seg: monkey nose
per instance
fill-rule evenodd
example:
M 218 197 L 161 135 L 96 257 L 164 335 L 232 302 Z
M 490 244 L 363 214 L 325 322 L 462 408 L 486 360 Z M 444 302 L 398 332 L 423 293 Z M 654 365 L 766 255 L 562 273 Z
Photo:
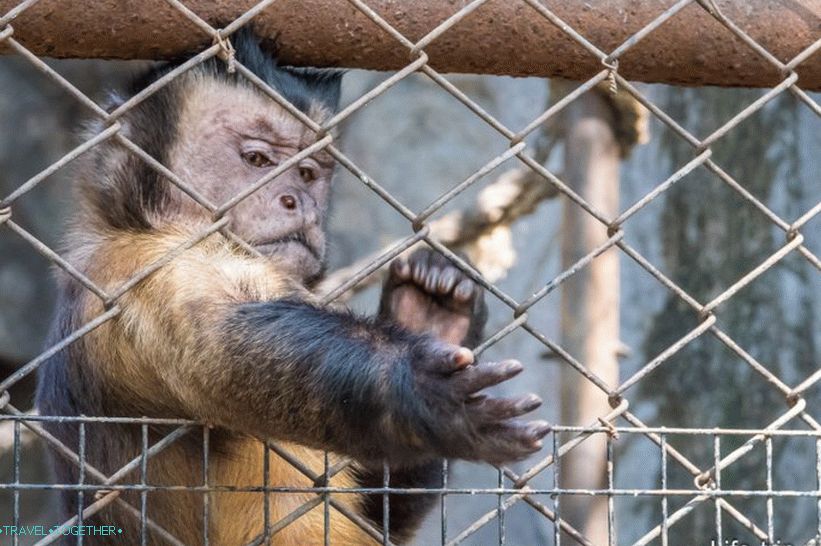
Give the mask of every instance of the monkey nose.
M 282 207 L 288 210 L 295 210 L 297 207 L 297 201 L 295 197 L 289 194 L 285 194 L 280 196 L 279 200 Z

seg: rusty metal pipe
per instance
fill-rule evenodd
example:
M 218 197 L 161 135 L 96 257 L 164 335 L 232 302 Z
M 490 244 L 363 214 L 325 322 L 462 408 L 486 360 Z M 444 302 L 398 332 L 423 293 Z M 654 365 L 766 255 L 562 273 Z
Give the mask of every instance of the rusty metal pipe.
M 129 2 L 121 0 L 40 0 L 13 20 L 14 37 L 37 55 L 66 58 L 165 59 L 190 54 L 212 43 L 213 38 L 164 0 Z M 423 48 L 438 71 L 587 79 L 602 69 L 601 60 L 580 46 L 523 0 L 489 0 Z M 695 0 L 631 48 L 619 59 L 619 73 L 631 80 L 689 85 L 772 86 L 784 79 L 783 74 L 725 28 Z M 270 38 L 277 36 L 282 61 L 287 64 L 393 70 L 407 65 L 411 57 L 410 51 L 349 2 L 343 0 L 277 0 L 253 19 L 259 33 Z M 722 12 L 785 65 L 821 37 L 821 0 L 713 0 Z M 605 53 L 609 53 L 675 3 L 671 0 L 541 0 L 544 5 Z M 416 42 L 469 2 L 465 0 L 368 0 L 366 4 L 411 41 Z M 249 0 L 185 0 L 186 7 L 217 28 L 226 25 L 256 3 Z M 797 66 L 799 87 L 809 90 L 821 90 L 821 52 L 815 52 Z M 19 4 L 19 0 L 0 0 L 0 14 L 5 14 Z

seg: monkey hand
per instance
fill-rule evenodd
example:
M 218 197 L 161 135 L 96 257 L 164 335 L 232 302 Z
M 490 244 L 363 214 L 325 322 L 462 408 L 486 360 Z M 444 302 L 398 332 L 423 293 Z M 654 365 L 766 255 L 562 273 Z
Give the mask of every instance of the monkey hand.
M 444 256 L 430 249 L 424 248 L 416 251 L 407 259 L 399 257 L 392 262 L 383 290 L 380 307 L 380 316 L 387 318 L 413 332 L 420 333 L 427 332 L 442 340 L 458 345 L 475 346 L 479 342 L 487 315 L 482 288 Z
M 499 384 L 519 374 L 524 368 L 517 360 L 474 363 L 471 350 L 435 340 L 428 343 L 421 346 L 411 362 L 414 400 L 407 400 L 409 407 L 415 407 L 415 437 L 420 438 L 434 455 L 480 461 L 497 464 L 520 460 L 542 448 L 542 439 L 550 430 L 550 425 L 542 420 L 526 421 L 518 418 L 540 407 L 542 401 L 535 393 L 513 398 L 498 398 L 482 392 L 486 388 Z
M 442 255 L 428 248 L 416 250 L 408 259 L 398 258 L 392 262 L 383 290 L 380 306 L 380 316 L 391 319 L 412 332 L 430 334 L 441 341 L 430 340 L 412 359 L 413 387 L 405 390 L 414 392 L 415 400 L 408 402 L 410 407 L 419 406 L 417 426 L 428 434 L 413 432 L 413 438 L 427 437 L 433 455 L 499 463 L 523 458 L 541 448 L 541 440 L 550 429 L 545 421 L 526 422 L 516 418 L 535 410 L 542 401 L 534 394 L 512 399 L 495 398 L 479 392 L 488 387 L 506 381 L 522 371 L 521 363 L 511 361 L 473 364 L 473 352 L 459 345 L 476 346 L 480 340 L 487 316 L 482 287 Z

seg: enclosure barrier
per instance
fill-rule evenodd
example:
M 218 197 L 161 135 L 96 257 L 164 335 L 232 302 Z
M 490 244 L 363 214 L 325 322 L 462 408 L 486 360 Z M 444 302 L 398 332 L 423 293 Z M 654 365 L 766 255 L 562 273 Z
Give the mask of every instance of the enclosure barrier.
M 614 47 L 603 49 L 568 21 L 571 17 L 590 31 L 596 24 L 581 14 L 581 2 L 569 2 L 552 10 L 536 0 L 503 3 L 475 0 L 458 9 L 439 2 L 418 39 L 410 39 L 385 13 L 388 1 L 348 0 L 344 16 L 361 22 L 362 37 L 351 38 L 355 44 L 374 43 L 374 50 L 366 58 L 340 41 L 338 54 L 331 48 L 335 35 L 313 52 L 282 31 L 288 59 L 328 64 L 401 69 L 319 126 L 233 58 L 229 37 L 246 24 L 281 21 L 286 5 L 295 21 L 310 16 L 327 25 L 326 2 L 305 2 L 305 14 L 292 2 L 261 1 L 219 28 L 206 21 L 227 18 L 227 5 L 169 0 L 163 6 L 181 15 L 199 34 L 195 38 L 177 32 L 178 40 L 155 43 L 149 35 L 95 34 L 88 40 L 71 40 L 73 10 L 54 11 L 55 2 L 30 0 L 19 3 L 0 2 L 5 14 L 0 17 L 0 44 L 48 76 L 104 122 L 106 128 L 27 181 L 0 202 L 0 225 L 32 244 L 36 250 L 102 300 L 106 311 L 0 382 L 2 420 L 13 422 L 14 480 L 0 486 L 14 493 L 13 523 L 19 524 L 19 494 L 23 490 L 60 488 L 83 493 L 93 501 L 64 525 L 86 521 L 110 503 L 122 504 L 140 523 L 142 530 L 152 529 L 170 544 L 182 544 L 146 516 L 146 503 L 133 507 L 119 496 L 126 490 L 141 491 L 142 498 L 158 488 L 144 482 L 147 461 L 186 434 L 201 434 L 204 454 L 209 450 L 209 429 L 201 423 L 175 419 L 81 417 L 71 418 L 28 414 L 11 404 L 8 389 L 35 370 L 51 356 L 121 313 L 120 297 L 189 248 L 217 231 L 238 240 L 226 227 L 225 212 L 313 151 L 322 149 L 407 220 L 410 234 L 326 294 L 326 303 L 343 295 L 411 246 L 422 241 L 444 255 L 510 309 L 510 322 L 477 347 L 478 354 L 514 331 L 523 330 L 608 396 L 613 410 L 588 427 L 555 426 L 542 459 L 522 474 L 500 466 L 498 487 L 475 489 L 448 488 L 448 464 L 443 465 L 444 488 L 428 490 L 391 488 L 387 467 L 382 488 L 340 489 L 324 485 L 349 462 L 326 466 L 324 475 L 317 476 L 283 448 L 271 442 L 265 445 L 315 482 L 312 488 L 288 488 L 267 482 L 251 489 L 209 485 L 182 488 L 203 494 L 204 536 L 208 544 L 208 491 L 254 491 L 270 495 L 301 490 L 317 496 L 280 521 L 269 521 L 266 510 L 264 532 L 252 544 L 260 544 L 316 506 L 325 505 L 326 543 L 329 539 L 327 513 L 332 508 L 342 513 L 384 545 L 392 543 L 388 532 L 376 529 L 332 499 L 330 493 L 366 492 L 387 495 L 433 493 L 442 496 L 442 544 L 457 545 L 493 521 L 499 526 L 499 544 L 505 541 L 505 511 L 521 501 L 552 522 L 555 543 L 592 543 L 561 517 L 561 497 L 577 493 L 608 498 L 609 545 L 616 545 L 614 499 L 627 494 L 659 497 L 663 519 L 634 544 L 669 543 L 668 529 L 687 523 L 688 515 L 700 504 L 713 503 L 717 538 L 722 541 L 722 518 L 732 518 L 761 541 L 776 542 L 773 498 L 809 497 L 817 500 L 819 537 L 821 533 L 821 424 L 809 413 L 804 393 L 821 381 L 821 369 L 793 386 L 785 383 L 717 326 L 716 315 L 741 290 L 789 254 L 798 253 L 819 271 L 820 260 L 805 244 L 801 229 L 821 211 L 821 202 L 792 220 L 778 216 L 712 159 L 711 146 L 778 95 L 789 91 L 819 116 L 821 108 L 801 87 L 807 72 L 806 89 L 821 89 L 821 39 L 785 57 L 786 40 L 774 40 L 772 52 L 746 33 L 729 14 L 752 13 L 710 0 L 682 0 L 647 16 L 647 22 Z M 524 301 L 517 301 L 490 282 L 431 234 L 429 218 L 480 177 L 472 176 L 420 213 L 410 210 L 365 173 L 338 148 L 330 130 L 410 74 L 425 74 L 509 141 L 511 148 L 491 161 L 492 166 L 512 156 L 608 229 L 609 240 Z M 98 286 L 13 220 L 16 200 L 95 145 L 108 140 L 117 141 L 213 214 L 213 225 L 110 293 Z M 189 183 L 156 161 L 121 132 L 117 119 L 182 73 L 217 55 L 316 134 L 317 141 L 225 205 L 208 201 Z M 620 249 L 699 316 L 699 325 L 613 388 L 528 323 L 528 310 L 607 249 Z M 692 147 L 693 159 L 615 218 L 603 214 L 527 153 L 524 138 L 603 80 L 628 93 Z M 785 234 L 783 246 L 709 302 L 698 301 L 657 269 L 625 239 L 622 227 L 632 216 L 700 165 L 709 170 Z M 632 413 L 626 392 L 697 337 L 707 334 L 716 338 L 782 395 L 787 409 L 780 417 L 756 430 L 655 428 Z M 660 59 L 632 65 L 630 78 L 677 82 L 764 85 L 772 87 L 711 134 L 701 137 L 691 134 L 646 97 L 621 74 L 620 59 L 642 47 L 660 47 Z M 37 55 L 164 56 L 196 43 L 212 44 L 111 112 L 103 109 L 40 59 Z M 584 82 L 522 129 L 508 128 L 442 76 L 440 69 L 586 77 Z M 85 424 L 115 422 L 146 428 L 152 425 L 173 426 L 175 430 L 110 476 L 85 462 L 83 453 L 61 443 L 40 425 L 49 420 L 78 422 L 82 439 Z M 528 483 L 594 434 L 607 437 L 609 487 L 599 490 L 565 490 L 554 468 L 555 486 L 539 490 Z M 621 489 L 613 486 L 613 444 L 620 435 L 643 435 L 659 447 L 662 482 L 660 489 Z M 773 490 L 772 443 L 782 436 L 814 438 L 818 465 L 814 491 Z M 80 467 L 83 478 L 79 484 L 36 484 L 20 482 L 21 433 L 24 427 L 43 439 L 57 455 Z M 553 29 L 539 43 L 537 34 L 519 35 L 523 46 L 502 62 L 492 56 L 484 66 L 476 60 L 487 52 L 475 47 L 479 28 L 488 36 L 502 36 L 521 21 L 544 23 Z M 448 534 L 445 496 L 479 494 L 497 495 L 499 505 L 453 537 Z M 767 452 L 766 488 L 738 491 L 722 487 L 722 472 L 761 445 Z M 707 15 L 710 20 L 703 43 L 717 45 L 699 52 L 704 62 L 676 56 L 687 44 L 674 43 L 680 29 Z M 587 58 L 575 68 L 539 65 L 540 51 L 556 41 L 581 47 Z M 696 435 L 713 439 L 714 459 L 709 469 L 696 465 L 675 448 L 676 442 Z M 742 497 L 764 497 L 768 520 L 762 524 L 751 520 L 733 504 Z M 692 489 L 669 488 L 666 477 L 669 465 L 679 465 L 694 477 Z M 112 2 L 75 2 L 88 8 L 77 22 L 94 26 L 97 5 L 102 16 L 111 17 Z M 718 44 L 732 42 L 732 59 L 739 61 L 738 71 L 722 72 Z M 477 20 L 484 4 L 508 17 L 490 27 Z M 166 39 L 180 27 L 146 19 L 140 24 L 154 25 Z M 796 16 L 785 11 L 783 18 L 766 19 L 776 34 Z M 741 436 L 746 442 L 727 453 L 722 450 L 722 439 Z M 669 511 L 669 499 L 680 495 L 690 500 L 680 509 Z M 139 468 L 142 483 L 124 484 L 122 478 Z M 31 45 L 17 34 L 17 20 L 31 36 Z M 560 444 L 559 433 L 572 433 L 572 439 Z M 670 59 L 680 59 L 664 73 L 663 65 Z M 667 29 L 679 29 L 672 39 L 663 37 Z M 787 427 L 800 420 L 808 431 Z M 55 535 L 37 542 L 42 546 L 57 540 Z M 26 20 L 26 13 L 51 15 Z M 757 1 L 756 6 L 783 4 Z M 429 61 L 437 50 L 437 66 Z M 620 9 L 628 2 L 613 2 Z M 528 50 L 534 42 L 541 50 Z

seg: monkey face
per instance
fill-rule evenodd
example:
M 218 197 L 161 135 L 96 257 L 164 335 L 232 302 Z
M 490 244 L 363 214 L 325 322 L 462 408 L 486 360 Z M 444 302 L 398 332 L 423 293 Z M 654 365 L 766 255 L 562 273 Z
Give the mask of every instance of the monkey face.
M 315 135 L 278 104 L 249 87 L 224 81 L 201 79 L 187 86 L 175 142 L 169 158 L 171 169 L 193 185 L 200 192 L 218 206 L 230 203 L 276 169 L 282 163 L 315 142 Z M 298 162 L 254 192 L 238 201 L 227 213 L 230 228 L 259 251 L 308 284 L 318 279 L 324 270 L 325 256 L 324 224 L 334 163 L 328 153 L 320 152 Z M 183 216 L 199 215 L 205 218 L 208 213 L 186 195 L 176 198 Z M 309 107 L 308 115 L 320 122 L 330 114 L 320 103 Z

